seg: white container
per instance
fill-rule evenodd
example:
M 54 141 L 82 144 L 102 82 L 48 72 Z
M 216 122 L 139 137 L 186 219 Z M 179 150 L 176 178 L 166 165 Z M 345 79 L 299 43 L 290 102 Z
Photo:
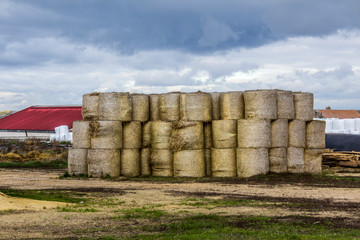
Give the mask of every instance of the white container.
M 355 129 L 356 131 L 360 131 L 360 118 L 356 118 L 355 121 Z
M 353 131 L 355 131 L 356 121 L 355 119 L 344 119 L 344 128 L 346 132 Z
M 342 131 L 344 130 L 344 119 L 334 119 L 333 122 L 333 130 Z

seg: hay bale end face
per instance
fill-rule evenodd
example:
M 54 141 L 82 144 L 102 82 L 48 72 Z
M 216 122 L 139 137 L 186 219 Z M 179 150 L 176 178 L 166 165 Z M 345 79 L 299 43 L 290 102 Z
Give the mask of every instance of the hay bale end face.
M 152 174 L 153 176 L 157 176 L 168 177 L 173 176 L 173 153 L 171 150 L 165 149 L 152 149 L 151 152 L 151 168 Z
M 121 152 L 121 157 L 120 166 L 121 172 L 120 170 L 120 175 L 127 177 L 135 177 L 140 175 L 140 150 L 138 149 L 123 149 Z
M 243 93 L 241 92 L 227 92 L 225 93 L 221 93 L 220 96 L 220 118 L 223 120 L 234 120 L 243 119 L 244 117 L 244 106 Z
M 149 95 L 150 107 L 150 120 L 153 121 L 159 121 L 162 119 L 160 119 L 159 102 L 160 94 L 151 94 Z
M 212 122 L 212 134 L 213 146 L 216 148 L 236 148 L 237 146 L 237 124 L 236 120 L 216 120 Z
M 151 145 L 153 149 L 169 149 L 170 147 L 170 139 L 172 132 L 172 124 L 171 122 L 159 121 L 154 121 L 151 126 Z
M 324 152 L 324 149 L 305 149 L 304 156 L 304 172 L 307 173 L 313 174 L 317 174 L 321 173 L 322 169 L 322 156 Z
M 324 121 L 318 120 L 314 120 L 309 122 L 306 124 L 306 148 L 318 149 L 322 149 L 325 148 L 325 132 L 326 122 Z
M 306 144 L 306 122 L 301 120 L 290 120 L 288 126 L 289 126 L 289 130 L 288 135 L 289 142 L 288 146 L 291 147 L 301 148 L 305 148 Z
M 245 112 L 245 119 L 268 119 L 273 120 L 277 118 L 277 113 L 276 100 L 277 98 L 276 91 L 272 90 L 257 90 L 253 91 L 245 91 L 243 94 L 244 98 Z
M 161 121 L 179 121 L 180 119 L 180 93 L 169 93 L 165 94 L 161 94 L 159 98 L 159 113 Z
M 292 91 L 276 90 L 277 96 L 277 118 L 282 119 L 294 119 L 295 117 L 294 100 Z
M 238 143 L 238 148 L 271 148 L 271 135 L 270 120 L 260 119 L 243 119 L 237 121 L 237 127 L 238 137 L 237 135 Z
M 97 92 L 93 93 L 83 94 L 82 111 L 82 115 L 84 120 L 98 120 L 98 115 L 99 97 L 99 93 L 95 93 Z
M 77 149 L 77 148 L 81 149 L 86 149 L 91 147 L 90 134 L 90 121 L 74 121 L 73 124 L 73 148 Z
M 291 173 L 304 173 L 304 148 L 289 147 L 288 149 L 287 147 L 287 160 L 288 172 Z
M 142 125 L 142 147 L 145 148 L 150 148 L 151 146 L 151 128 L 152 122 L 147 122 Z
M 269 171 L 269 164 L 268 149 L 266 148 L 237 148 L 236 150 L 237 162 L 237 173 L 238 177 L 244 177 L 246 178 L 262 174 L 267 174 Z
M 124 93 L 113 92 L 109 93 L 100 93 L 99 96 L 99 105 L 98 112 L 100 121 L 101 120 L 126 121 L 131 121 L 132 119 L 132 103 L 131 98 L 129 93 Z
M 287 171 L 287 148 L 272 148 L 270 149 L 269 150 L 269 172 L 278 173 L 286 173 Z
M 204 177 L 205 175 L 205 164 L 204 153 L 202 149 L 200 150 L 185 150 L 177 152 L 174 153 L 174 176 L 177 177 Z
M 121 149 L 122 147 L 122 123 L 119 121 L 92 121 L 89 128 L 91 139 L 91 148 L 94 149 Z
M 297 92 L 293 93 L 294 100 L 295 118 L 296 119 L 305 121 L 309 121 L 313 120 L 314 114 L 313 106 L 314 104 L 313 95 L 312 93 L 300 92 Z
M 151 148 L 142 148 L 141 151 L 140 159 L 140 163 L 141 175 L 144 176 L 150 176 L 151 174 Z
M 212 112 L 211 97 L 209 93 L 199 92 L 195 92 L 197 93 L 191 93 L 181 94 L 180 97 L 180 119 L 183 121 L 197 121 L 210 122 L 212 119 Z
M 214 93 L 210 93 L 211 98 L 212 112 L 212 119 L 215 120 L 219 120 L 220 118 L 220 94 L 222 93 L 216 92 L 212 92 Z
M 69 148 L 68 159 L 68 170 L 69 174 L 73 175 L 87 175 L 88 171 L 87 162 L 87 149 L 77 149 L 71 148 L 70 150 Z
M 106 176 L 114 177 L 118 177 L 120 174 L 120 150 L 104 149 L 90 149 L 89 148 L 87 157 L 88 163 L 88 176 L 91 177 L 108 177 Z
M 149 120 L 150 116 L 150 105 L 149 96 L 145 94 L 133 94 L 131 95 L 132 103 L 132 109 L 133 107 L 132 114 L 132 119 L 133 121 L 146 122 Z
M 215 177 L 236 177 L 237 173 L 236 172 L 236 152 L 235 148 L 226 149 L 222 149 L 212 148 L 211 151 L 211 162 L 212 176 Z
M 142 127 L 141 122 L 133 121 L 131 122 L 127 122 L 123 123 L 123 141 L 122 139 L 124 149 L 140 149 L 142 145 Z
M 188 122 L 181 121 L 177 122 L 173 122 L 172 127 L 173 128 L 170 140 L 170 149 L 175 150 L 173 151 L 190 150 L 194 150 L 203 149 L 204 147 L 204 141 L 203 126 L 202 122 Z
M 288 147 L 288 134 L 289 130 L 288 125 L 288 120 L 286 119 L 277 119 L 279 120 L 272 121 L 271 124 L 271 147 L 274 148 L 284 148 Z

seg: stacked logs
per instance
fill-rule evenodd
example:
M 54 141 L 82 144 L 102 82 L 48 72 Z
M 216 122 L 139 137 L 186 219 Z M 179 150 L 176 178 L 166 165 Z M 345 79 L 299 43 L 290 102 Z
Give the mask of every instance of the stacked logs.
M 94 177 L 116 176 L 134 177 L 138 176 L 213 177 L 248 177 L 269 172 L 280 173 L 319 173 L 321 169 L 321 156 L 325 147 L 325 122 L 313 120 L 313 94 L 280 90 L 256 90 L 254 91 L 214 93 L 197 92 L 193 93 L 185 93 L 175 92 L 163 94 L 97 93 L 84 94 L 83 99 L 82 115 L 84 120 L 75 122 L 73 126 L 73 147 L 69 152 L 69 173 L 77 175 L 82 174 Z

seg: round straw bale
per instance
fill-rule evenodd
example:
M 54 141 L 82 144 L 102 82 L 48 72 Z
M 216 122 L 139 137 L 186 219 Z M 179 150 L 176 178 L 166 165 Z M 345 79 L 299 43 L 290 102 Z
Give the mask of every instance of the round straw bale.
M 306 147 L 308 148 L 312 148 L 316 149 L 325 148 L 325 132 L 326 122 L 324 121 L 318 120 L 314 120 L 309 122 L 306 124 Z
M 205 149 L 211 149 L 213 144 L 212 143 L 212 123 L 204 123 L 204 129 L 203 127 L 204 137 L 204 145 Z
M 225 93 L 221 93 L 220 96 L 220 118 L 224 120 L 234 120 L 243 119 L 244 117 L 244 106 L 243 93 L 241 92 L 227 92 Z
M 276 91 L 272 90 L 256 90 L 252 91 L 246 91 L 243 93 L 245 109 L 245 119 L 268 119 L 273 120 L 277 118 L 277 113 L 276 102 L 277 98 Z
M 204 149 L 205 166 L 205 175 L 209 177 L 212 175 L 211 158 L 211 149 Z
M 82 110 L 82 115 L 84 120 L 98 120 L 98 115 L 99 97 L 99 93 L 95 92 L 96 93 L 91 93 L 85 94 L 83 95 Z
M 235 148 L 223 149 L 212 148 L 211 151 L 211 160 L 212 176 L 215 177 L 236 177 L 236 152 Z
M 173 153 L 171 150 L 163 149 L 152 149 L 151 152 L 151 166 L 152 176 L 162 176 L 166 177 L 173 176 Z
M 324 151 L 324 149 L 305 149 L 304 156 L 304 171 L 305 173 L 318 174 L 322 172 L 322 155 Z
M 237 162 L 237 173 L 238 177 L 245 177 L 245 178 L 261 174 L 267 174 L 269 171 L 269 164 L 268 149 L 266 148 L 237 148 L 236 150 Z
M 121 176 L 130 177 L 135 177 L 140 175 L 140 150 L 138 149 L 124 149 L 121 151 L 120 174 Z
M 68 154 L 68 170 L 69 174 L 73 175 L 81 175 L 79 174 L 87 175 L 87 149 L 78 149 L 70 148 Z
M 212 119 L 215 120 L 219 120 L 220 118 L 220 94 L 222 93 L 216 92 L 212 92 L 214 93 L 210 93 L 211 97 L 212 104 L 211 102 L 212 108 Z
M 120 150 L 106 149 L 90 149 L 89 148 L 87 157 L 88 163 L 88 176 L 91 177 L 104 177 L 108 176 L 113 177 L 118 177 L 120 174 Z
M 293 93 L 290 91 L 278 90 L 276 91 L 277 95 L 277 118 L 282 119 L 294 119 L 295 115 L 294 102 Z
M 123 141 L 122 139 L 123 144 L 123 148 L 128 149 L 140 149 L 142 144 L 142 136 L 141 132 L 142 129 L 141 122 L 136 121 L 132 121 L 130 122 L 125 122 L 123 125 Z
M 151 125 L 151 145 L 153 149 L 169 149 L 170 147 L 170 139 L 172 132 L 172 124 L 171 122 L 157 121 L 153 121 Z
M 142 147 L 145 148 L 151 147 L 151 128 L 152 122 L 146 122 L 148 123 L 144 123 L 142 127 Z
M 236 148 L 237 146 L 237 125 L 236 120 L 216 120 L 212 122 L 212 134 L 213 146 L 216 148 Z
M 237 127 L 238 137 L 237 135 L 238 143 L 238 148 L 271 148 L 271 133 L 270 120 L 260 119 L 243 119 L 238 121 Z
M 288 172 L 293 173 L 303 173 L 304 171 L 304 148 L 288 147 L 287 150 L 287 162 Z
M 132 120 L 135 121 L 145 122 L 149 120 L 150 110 L 149 96 L 145 94 L 132 94 L 131 96 L 133 109 L 132 112 Z
M 300 92 L 297 92 L 293 93 L 294 100 L 295 118 L 300 120 L 309 121 L 313 120 L 314 115 L 313 104 L 313 94 L 311 93 Z
M 289 128 L 289 130 L 288 134 L 289 142 L 288 146 L 293 147 L 301 148 L 305 148 L 306 144 L 306 139 L 305 135 L 306 131 L 306 122 L 301 120 L 292 120 L 288 122 Z
M 140 161 L 141 175 L 144 176 L 150 176 L 151 174 L 151 168 L 150 164 L 151 160 L 151 148 L 142 148 L 141 151 Z
M 163 121 L 178 121 L 180 118 L 180 93 L 168 93 L 166 94 L 161 94 L 159 98 L 159 107 L 160 119 Z
M 73 124 L 73 148 L 89 148 L 91 147 L 90 138 L 90 130 L 89 125 L 90 127 L 90 121 L 74 121 Z
M 101 120 L 106 120 L 131 121 L 132 119 L 132 103 L 131 98 L 129 93 L 124 93 L 113 92 L 109 93 L 100 93 L 99 98 L 99 105 L 98 112 L 100 121 Z
M 121 149 L 122 147 L 122 125 L 120 121 L 92 121 L 90 124 L 89 128 L 91 139 L 91 148 L 96 149 Z
M 204 153 L 202 149 L 200 150 L 185 150 L 174 153 L 174 176 L 177 177 L 204 177 L 205 175 L 205 164 Z
M 271 124 L 271 147 L 274 148 L 284 148 L 288 147 L 288 134 L 289 130 L 288 125 L 288 120 L 286 119 L 277 119 L 279 120 L 272 121 Z
M 270 165 L 269 166 L 269 171 L 275 173 L 286 173 L 287 171 L 287 148 L 273 148 L 269 149 L 269 161 Z
M 173 122 L 172 127 L 173 128 L 172 133 L 170 140 L 170 149 L 175 150 L 173 151 L 190 150 L 203 149 L 204 145 L 204 141 L 203 126 L 202 122 L 188 122 L 181 121 L 177 122 Z
M 212 114 L 211 97 L 209 93 L 199 92 L 195 92 L 197 93 L 191 93 L 181 94 L 180 97 L 180 119 L 183 121 L 199 121 L 208 122 L 212 120 Z
M 149 95 L 150 103 L 150 120 L 153 121 L 159 121 L 160 119 L 159 102 L 160 95 L 158 94 L 151 94 Z

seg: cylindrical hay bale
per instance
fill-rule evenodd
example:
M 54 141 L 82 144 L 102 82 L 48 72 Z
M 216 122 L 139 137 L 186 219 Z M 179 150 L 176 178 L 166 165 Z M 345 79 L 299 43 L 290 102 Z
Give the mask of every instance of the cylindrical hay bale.
M 205 166 L 205 174 L 208 178 L 209 177 L 212 175 L 211 158 L 211 149 L 204 149 Z
M 293 94 L 294 100 L 295 118 L 300 120 L 309 121 L 313 120 L 314 115 L 313 104 L 313 93 L 297 92 Z
M 214 93 L 210 93 L 212 102 L 212 119 L 215 120 L 219 120 L 220 118 L 220 94 L 222 93 L 216 92 L 212 92 Z
M 237 162 L 237 173 L 238 177 L 245 177 L 245 178 L 257 175 L 263 174 L 267 174 L 269 171 L 269 164 L 268 149 L 264 148 L 237 148 L 236 150 Z
M 270 120 L 260 119 L 243 119 L 238 121 L 237 128 L 238 137 L 237 135 L 238 143 L 238 148 L 271 148 L 271 133 Z
M 288 149 L 287 147 L 287 162 L 288 172 L 293 173 L 303 173 L 304 171 L 304 148 L 289 147 Z
M 142 136 L 141 132 L 142 129 L 141 122 L 133 121 L 131 122 L 127 122 L 123 124 L 123 148 L 126 149 L 140 149 L 142 144 Z
M 203 126 L 202 122 L 185 122 L 181 121 L 179 122 L 173 122 L 173 127 L 172 134 L 170 140 L 170 149 L 175 150 L 173 151 L 190 150 L 203 149 L 204 145 L 204 141 Z
M 221 93 L 220 96 L 220 119 L 227 120 L 234 120 L 243 119 L 244 117 L 244 108 L 243 93 L 241 92 L 227 92 L 225 93 Z
M 272 121 L 271 124 L 271 147 L 274 148 L 284 148 L 288 147 L 288 131 L 289 133 L 288 126 L 288 120 L 286 119 L 277 119 L 279 120 Z
M 211 149 L 213 145 L 212 142 L 212 123 L 204 123 L 204 129 L 203 127 L 204 137 L 204 145 L 205 149 Z
M 163 149 L 152 149 L 151 152 L 151 166 L 152 176 L 161 176 L 166 177 L 173 176 L 173 154 L 171 150 Z
M 151 128 L 152 122 L 148 122 L 144 124 L 143 123 L 142 130 L 142 146 L 143 148 L 147 148 L 151 147 Z
M 325 132 L 326 122 L 324 121 L 318 120 L 314 120 L 309 122 L 306 124 L 306 146 L 307 148 L 311 148 L 318 149 L 325 148 Z
M 96 93 L 92 93 L 84 94 L 83 96 L 82 111 L 82 115 L 84 120 L 98 120 L 98 115 L 99 97 L 99 93 L 98 93 L 94 92 Z
M 133 107 L 132 114 L 132 120 L 135 121 L 145 122 L 149 120 L 150 110 L 149 96 L 145 94 L 133 94 L 131 95 L 132 103 L 132 109 Z
M 151 145 L 153 149 L 169 149 L 170 147 L 170 139 L 172 132 L 172 122 L 156 121 L 151 124 Z
M 212 148 L 211 151 L 211 158 L 212 176 L 215 177 L 236 177 L 236 152 L 235 148 L 226 149 L 222 149 Z
M 216 120 L 212 122 L 212 134 L 213 146 L 216 148 L 236 148 L 237 146 L 237 124 L 236 120 Z
M 287 148 L 271 148 L 269 151 L 269 171 L 275 173 L 286 173 L 287 171 Z
M 161 94 L 159 98 L 159 109 L 160 117 L 161 121 L 178 121 L 180 118 L 180 93 L 168 93 L 166 94 Z
M 305 149 L 304 158 L 304 171 L 305 173 L 318 174 L 322 172 L 322 155 L 324 151 L 324 149 Z
M 85 148 L 83 149 L 89 148 L 91 147 L 90 138 L 90 130 L 89 125 L 90 127 L 90 121 L 74 121 L 73 124 L 73 148 Z
M 160 94 L 151 94 L 149 95 L 150 105 L 150 120 L 153 121 L 160 121 L 159 101 L 160 95 Z
M 204 153 L 202 149 L 200 150 L 185 150 L 174 153 L 174 176 L 177 177 L 204 177 L 205 175 L 205 164 Z
M 245 112 L 245 119 L 269 119 L 273 120 L 277 118 L 277 113 L 276 102 L 277 96 L 276 91 L 272 90 L 257 90 L 253 91 L 245 91 L 243 94 L 244 98 Z
M 199 92 L 195 92 L 197 93 L 191 93 L 181 94 L 180 97 L 180 119 L 183 121 L 199 121 L 208 122 L 212 120 L 212 114 L 211 97 L 209 93 Z
M 290 91 L 278 90 L 276 91 L 277 95 L 277 118 L 282 119 L 294 119 L 295 115 L 294 102 L 293 93 Z
M 73 175 L 87 175 L 87 149 L 77 149 L 71 148 L 70 150 L 69 148 L 68 159 L 68 170 L 69 174 Z
M 306 130 L 306 122 L 301 120 L 291 120 L 293 121 L 289 121 L 288 126 L 289 124 L 289 133 L 288 131 L 289 142 L 288 146 L 290 147 L 305 148 L 306 144 L 306 136 L 305 138 Z
M 151 160 L 151 148 L 142 148 L 141 151 L 140 161 L 141 175 L 144 176 L 150 176 L 151 174 L 151 168 L 150 164 Z
M 121 149 L 122 147 L 122 125 L 120 121 L 92 121 L 89 128 L 91 137 L 91 148 L 94 149 Z
M 120 150 L 106 149 L 90 149 L 89 148 L 87 157 L 88 163 L 88 176 L 91 177 L 104 177 L 108 176 L 113 177 L 118 177 L 120 174 Z
M 132 103 L 131 98 L 129 93 L 124 93 L 113 92 L 109 93 L 100 93 L 99 98 L 99 105 L 98 112 L 100 121 L 101 120 L 127 121 L 131 121 L 132 119 Z
M 130 177 L 135 177 L 140 175 L 140 150 L 138 149 L 124 149 L 121 151 L 120 174 L 121 176 Z

